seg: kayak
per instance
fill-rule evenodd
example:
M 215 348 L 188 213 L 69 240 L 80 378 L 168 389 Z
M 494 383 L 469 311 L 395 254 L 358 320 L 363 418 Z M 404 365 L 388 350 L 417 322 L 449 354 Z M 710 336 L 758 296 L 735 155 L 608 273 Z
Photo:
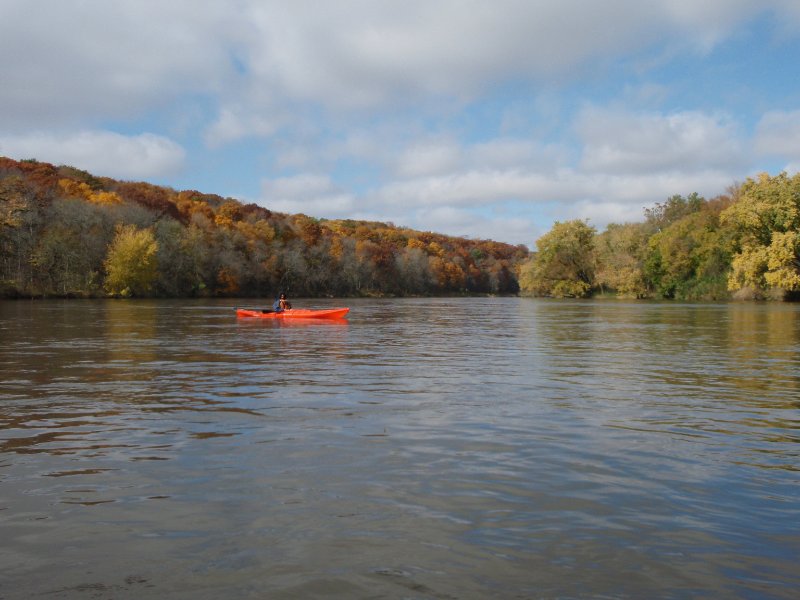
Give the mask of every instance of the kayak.
M 241 317 L 283 319 L 291 318 L 310 319 L 341 319 L 349 312 L 349 308 L 315 309 L 289 309 L 278 312 L 270 309 L 248 309 L 236 308 L 237 317 Z
M 236 308 L 237 317 L 284 319 L 296 318 L 305 319 L 341 319 L 349 312 L 349 308 L 315 309 L 289 309 L 279 312 L 269 309 L 248 309 Z

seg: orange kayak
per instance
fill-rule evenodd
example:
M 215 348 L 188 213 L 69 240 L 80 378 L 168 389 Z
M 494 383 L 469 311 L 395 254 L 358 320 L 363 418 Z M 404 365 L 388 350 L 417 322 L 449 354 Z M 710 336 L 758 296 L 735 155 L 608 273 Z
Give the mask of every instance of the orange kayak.
M 285 319 L 290 318 L 313 319 L 341 319 L 349 312 L 349 308 L 315 309 L 289 309 L 279 312 L 268 309 L 248 309 L 236 308 L 237 317 L 266 318 L 272 318 Z

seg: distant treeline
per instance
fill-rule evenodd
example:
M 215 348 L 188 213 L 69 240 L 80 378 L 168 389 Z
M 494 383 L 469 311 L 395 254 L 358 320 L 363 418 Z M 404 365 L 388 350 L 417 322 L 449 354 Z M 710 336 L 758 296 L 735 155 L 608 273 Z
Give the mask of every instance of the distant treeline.
M 672 298 L 686 300 L 716 300 L 732 298 L 797 300 L 800 295 L 800 173 L 791 177 L 782 173 L 773 177 L 763 174 L 731 189 L 728 194 L 707 200 L 695 194 L 674 197 L 645 211 L 645 222 L 609 225 L 601 234 L 581 219 L 557 224 L 537 241 L 537 252 L 521 267 L 520 284 L 523 292 L 534 295 L 560 297 L 587 297 L 598 293 L 634 298 Z
M 341 296 L 467 294 L 517 294 L 519 266 L 531 256 L 527 248 L 490 241 L 466 239 L 412 230 L 384 223 L 348 220 L 320 220 L 302 214 L 288 215 L 216 195 L 98 177 L 72 167 L 51 165 L 33 160 L 17 161 L 0 157 L 0 297 L 170 297 L 215 296 L 247 297 L 270 296 L 283 289 L 294 296 Z
M 760 175 L 709 201 L 695 194 L 672 197 L 644 211 L 644 222 L 610 225 L 600 234 L 584 220 L 559 222 L 536 242 L 536 251 L 488 240 L 474 240 L 412 230 L 380 222 L 316 219 L 302 214 L 288 215 L 216 195 L 98 177 L 72 167 L 0 158 L 0 297 L 122 297 L 270 296 L 282 289 L 295 296 L 341 296 L 465 294 L 524 294 L 555 297 L 587 297 L 598 294 L 634 298 L 671 298 L 684 300 L 763 299 L 797 299 L 800 294 L 800 175 Z

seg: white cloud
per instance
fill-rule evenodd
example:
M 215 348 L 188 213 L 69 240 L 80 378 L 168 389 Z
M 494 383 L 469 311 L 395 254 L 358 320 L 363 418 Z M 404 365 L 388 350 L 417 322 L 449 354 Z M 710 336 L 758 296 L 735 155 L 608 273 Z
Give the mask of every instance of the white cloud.
M 486 170 L 457 172 L 445 175 L 390 182 L 376 194 L 378 202 L 390 204 L 396 203 L 408 206 L 427 206 L 439 204 L 466 206 L 478 206 L 488 202 L 519 198 L 534 199 L 538 196 L 545 200 L 546 192 L 557 193 L 557 186 L 553 186 L 553 177 L 543 174 L 513 170 Z
M 218 147 L 228 142 L 252 136 L 261 137 L 269 137 L 277 131 L 283 123 L 273 116 L 263 116 L 236 109 L 232 107 L 222 107 L 216 120 L 207 127 L 204 136 L 206 144 L 211 147 Z
M 292 199 L 301 199 L 308 196 L 312 196 L 329 193 L 334 190 L 334 186 L 329 176 L 309 173 L 288 177 L 284 177 L 271 180 L 267 180 L 263 182 L 262 189 L 265 196 L 274 196 L 275 198 Z
M 585 144 L 582 165 L 588 171 L 620 174 L 629 173 L 655 173 L 678 170 L 684 173 L 716 167 L 733 170 L 741 169 L 746 162 L 744 148 L 735 124 L 726 117 L 686 111 L 670 114 L 648 113 L 629 113 L 601 108 L 591 107 L 583 110 L 577 121 L 575 128 Z
M 125 179 L 158 177 L 178 173 L 184 165 L 185 151 L 180 145 L 165 137 L 148 133 L 132 136 L 128 136 L 106 131 L 85 131 L 65 134 L 38 133 L 27 135 L 0 136 L 0 154 L 19 159 L 35 158 L 43 161 L 72 166 L 89 171 L 98 175 Z
M 764 114 L 757 125 L 755 141 L 755 146 L 758 153 L 768 156 L 779 156 L 783 155 L 791 159 L 800 160 L 800 110 L 793 111 L 772 111 Z
M 231 83 L 235 69 L 230 57 L 235 47 L 235 31 L 239 28 L 227 3 L 209 2 L 200 9 L 191 0 L 145 0 L 108 2 L 91 0 L 78 3 L 54 1 L 4 0 L 0 25 L 0 54 L 9 58 L 0 64 L 0 127 L 19 131 L 27 127 L 42 127 L 49 124 L 83 124 L 96 118 L 121 117 L 129 118 L 165 104 L 183 94 L 217 93 Z
M 505 240 L 509 243 L 524 244 L 533 248 L 533 243 L 540 233 L 536 224 L 529 218 L 506 216 L 498 214 L 484 214 L 452 207 L 438 207 L 440 208 L 423 209 L 414 214 L 415 220 L 413 224 L 416 229 L 435 231 L 457 236 L 485 239 Z M 478 237 L 474 232 L 481 232 Z
M 433 111 L 468 103 L 496 85 L 511 80 L 536 85 L 575 80 L 591 68 L 595 74 L 630 51 L 645 51 L 658 45 L 667 46 L 670 56 L 684 54 L 706 55 L 739 24 L 761 12 L 790 10 L 782 1 L 760 2 L 755 0 L 657 1 L 614 0 L 610 2 L 501 0 L 490 5 L 478 0 L 411 0 L 379 2 L 349 1 L 322 3 L 300 0 L 292 3 L 242 2 L 240 30 L 235 42 L 247 75 L 224 96 L 242 103 L 241 121 L 248 122 L 264 118 L 271 123 L 273 111 L 290 111 L 294 107 L 321 107 L 326 112 L 363 116 L 363 111 L 380 114 L 399 109 Z M 259 131 L 239 129 L 241 136 Z
M 560 203 L 553 216 L 557 220 L 588 219 L 592 225 L 601 230 L 611 223 L 617 223 L 641 221 L 644 217 L 644 210 L 676 194 L 687 195 L 695 192 L 707 198 L 711 198 L 722 193 L 734 180 L 728 172 L 707 170 L 694 173 L 681 173 L 626 175 L 576 174 L 576 178 L 581 181 L 582 193 L 569 201 Z
M 667 42 L 689 52 L 710 47 L 738 24 L 760 12 L 797 15 L 797 8 L 785 0 L 691 0 L 616 0 L 591 4 L 580 0 L 499 0 L 490 4 L 479 0 L 391 0 L 380 2 L 353 0 L 325 3 L 311 1 L 253 0 L 194 2 L 187 0 L 118 0 L 112 3 L 96 0 L 75 3 L 5 0 L 0 29 L 0 54 L 14 58 L 0 64 L 0 125 L 16 128 L 51 123 L 74 124 L 85 119 L 138 116 L 172 102 L 210 98 L 221 110 L 207 133 L 210 143 L 221 143 L 247 135 L 273 136 L 277 118 L 300 104 L 329 109 L 390 109 L 398 106 L 417 107 L 432 97 L 451 103 L 475 98 L 495 84 L 511 79 L 536 83 L 551 79 L 574 80 L 590 65 L 598 68 L 628 52 Z
M 615 175 L 584 173 L 573 169 L 565 168 L 552 173 L 513 171 L 464 172 L 445 177 L 423 178 L 389 183 L 372 196 L 373 201 L 385 205 L 401 205 L 411 207 L 484 207 L 512 200 L 530 205 L 557 202 L 563 205 L 567 214 L 575 215 L 575 207 L 629 205 L 641 217 L 641 209 L 675 194 L 688 194 L 695 191 L 706 196 L 712 196 L 722 192 L 733 180 L 729 172 L 709 170 L 691 173 L 683 172 L 623 175 Z M 603 211 L 592 209 L 586 217 L 599 216 Z
M 490 208 L 486 211 L 446 202 L 434 202 L 414 204 L 384 199 L 382 190 L 357 197 L 338 188 L 327 175 L 301 174 L 296 176 L 267 180 L 262 183 L 262 197 L 259 203 L 271 210 L 290 213 L 302 213 L 325 218 L 346 218 L 388 222 L 421 230 L 430 230 L 453 235 L 508 240 L 514 243 L 532 244 L 532 233 L 537 228 L 529 218 L 503 214 L 503 211 Z
M 82 118 L 88 110 L 107 115 L 129 115 L 183 95 L 212 94 L 224 99 L 249 98 L 249 110 L 257 115 L 298 101 L 336 107 L 373 107 L 415 102 L 424 97 L 470 98 L 485 91 L 486 87 L 509 78 L 539 81 L 544 77 L 571 78 L 584 66 L 615 59 L 624 52 L 666 42 L 691 50 L 711 47 L 739 23 L 767 11 L 797 17 L 797 4 L 784 0 L 662 0 L 647 2 L 628 0 L 588 3 L 581 0 L 498 0 L 490 4 L 479 0 L 390 0 L 382 2 L 355 0 L 332 2 L 265 0 L 211 1 L 198 4 L 190 0 L 118 0 L 112 3 L 96 0 L 75 3 L 5 0 L 0 29 L 0 52 L 9 58 L 0 67 L 0 99 L 8 125 L 31 120 Z
M 461 146 L 452 140 L 435 140 L 433 141 L 422 141 L 411 146 L 397 158 L 395 169 L 397 175 L 401 177 L 415 177 L 449 172 L 458 167 L 462 159 Z
M 327 175 L 322 175 L 306 173 L 294 176 L 262 181 L 262 198 L 258 203 L 274 211 L 290 213 L 303 213 L 314 217 L 333 218 L 345 218 L 351 215 L 356 208 L 354 196 L 338 188 Z
M 619 223 L 638 222 L 643 220 L 643 206 L 639 206 L 638 203 L 631 203 L 608 201 L 596 201 L 584 200 L 564 208 L 559 213 L 556 220 L 563 221 L 577 219 L 586 220 L 600 232 L 610 223 Z M 653 205 L 649 203 L 648 207 Z
M 703 2 L 664 0 L 644 3 L 633 0 L 587 3 L 581 0 L 542 1 L 499 0 L 490 4 L 477 0 L 419 0 L 322 3 L 301 0 L 291 3 L 254 3 L 249 6 L 250 34 L 247 43 L 251 70 L 263 84 L 281 88 L 288 96 L 302 100 L 324 100 L 334 105 L 364 107 L 434 95 L 461 97 L 483 90 L 485 86 L 508 77 L 536 78 L 565 73 L 588 62 L 614 58 L 624 51 L 668 40 L 691 49 L 707 50 L 740 21 L 762 10 L 782 9 L 781 4 L 743 0 L 720 0 Z

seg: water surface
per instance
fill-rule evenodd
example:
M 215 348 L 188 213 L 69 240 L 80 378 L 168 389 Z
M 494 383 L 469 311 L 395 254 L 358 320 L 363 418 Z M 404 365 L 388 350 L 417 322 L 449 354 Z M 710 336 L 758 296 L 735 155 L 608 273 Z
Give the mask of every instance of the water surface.
M 316 324 L 237 320 L 228 300 L 0 302 L 0 598 L 94 598 L 796 598 L 800 587 L 800 306 L 779 304 L 696 304 L 554 301 L 495 299 L 353 300 L 348 321 Z M 336 306 L 344 302 L 316 300 L 295 305 Z

